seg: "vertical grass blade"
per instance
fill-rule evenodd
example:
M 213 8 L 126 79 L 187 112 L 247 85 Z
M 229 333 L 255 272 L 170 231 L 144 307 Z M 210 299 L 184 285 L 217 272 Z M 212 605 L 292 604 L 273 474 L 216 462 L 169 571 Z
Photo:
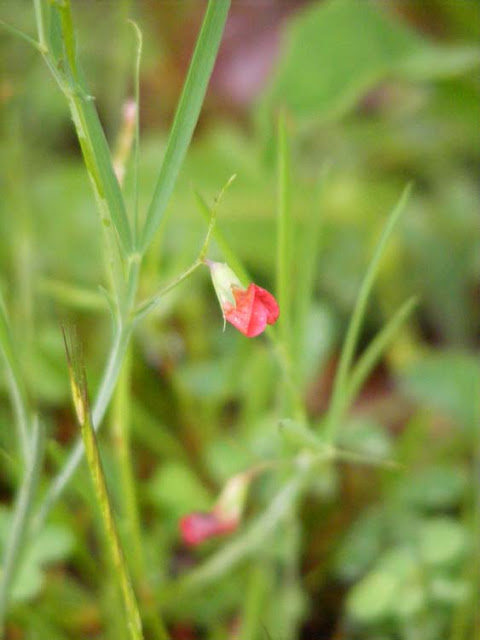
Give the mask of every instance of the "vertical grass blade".
M 360 289 L 342 348 L 339 364 L 335 377 L 332 397 L 326 419 L 324 430 L 324 437 L 328 442 L 333 443 L 344 401 L 343 397 L 346 390 L 347 378 L 358 342 L 361 327 L 366 311 L 367 305 L 385 248 L 395 226 L 403 212 L 411 190 L 411 185 L 407 185 L 397 204 L 390 213 L 385 226 L 363 280 Z
M 316 262 L 323 219 L 321 208 L 321 202 L 327 179 L 329 166 L 325 165 L 321 171 L 318 186 L 315 191 L 313 202 L 304 220 L 302 231 L 299 235 L 298 246 L 300 250 L 295 255 L 297 274 L 295 285 L 293 302 L 295 309 L 293 341 L 292 353 L 303 353 L 306 325 L 313 298 L 316 272 Z
M 210 0 L 193 56 L 171 130 L 165 155 L 145 223 L 139 250 L 144 253 L 155 233 L 161 221 L 193 134 L 200 112 L 221 39 L 231 0 Z
M 276 267 L 277 289 L 277 296 L 281 313 L 278 321 L 280 338 L 286 351 L 290 354 L 291 305 L 291 284 L 292 262 L 291 256 L 292 242 L 290 181 L 290 163 L 287 132 L 284 112 L 279 116 L 277 142 L 278 147 L 277 154 L 278 187 L 277 200 L 277 262 Z
M 87 461 L 99 506 L 107 540 L 110 546 L 115 572 L 123 598 L 128 629 L 132 640 L 143 640 L 142 624 L 137 603 L 114 517 L 91 417 L 84 365 L 80 346 L 74 333 L 64 331 L 65 346 L 73 398 L 85 448 Z

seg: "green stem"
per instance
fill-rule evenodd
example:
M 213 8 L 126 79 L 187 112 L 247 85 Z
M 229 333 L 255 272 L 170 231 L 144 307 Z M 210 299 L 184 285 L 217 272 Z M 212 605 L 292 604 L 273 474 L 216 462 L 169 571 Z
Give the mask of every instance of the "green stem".
M 134 97 L 136 105 L 133 150 L 133 207 L 134 211 L 133 220 L 133 237 L 136 246 L 138 244 L 139 228 L 139 196 L 138 183 L 140 159 L 140 69 L 143 44 L 143 38 L 141 30 L 135 22 L 130 20 L 137 42 L 134 75 Z
M 197 259 L 191 266 L 155 295 L 138 305 L 134 313 L 135 320 L 138 321 L 152 311 L 162 300 L 164 296 L 192 274 L 197 268 L 203 264 L 201 260 Z
M 141 530 L 132 463 L 130 441 L 131 401 L 130 392 L 132 362 L 131 351 L 129 347 L 125 356 L 123 365 L 114 397 L 111 418 L 111 431 L 113 447 L 119 470 L 120 495 L 123 506 L 123 515 L 127 526 L 126 533 L 128 537 L 130 551 L 129 555 L 132 559 L 133 572 L 136 582 L 140 585 L 145 574 L 145 564 L 141 539 Z
M 40 52 L 42 51 L 41 47 L 40 47 L 39 43 L 23 32 L 12 25 L 7 23 L 0 19 L 0 26 L 12 35 L 16 36 L 31 46 L 36 50 Z
M 35 16 L 40 46 L 43 51 L 47 51 L 47 44 L 45 32 L 45 22 L 43 8 L 43 4 L 42 0 L 33 0 L 34 6 Z
M 111 427 L 112 441 L 119 469 L 120 494 L 123 507 L 123 519 L 125 523 L 126 548 L 130 551 L 126 554 L 130 562 L 135 583 L 140 594 L 144 596 L 140 601 L 141 608 L 145 618 L 151 625 L 152 631 L 159 640 L 164 640 L 168 635 L 163 621 L 160 617 L 151 597 L 152 592 L 147 575 L 138 504 L 135 486 L 135 480 L 131 454 L 130 440 L 131 402 L 130 390 L 132 370 L 132 364 L 131 349 L 128 348 L 114 398 Z
M 11 334 L 10 327 L 2 297 L 0 293 L 0 344 L 6 365 L 11 400 L 15 416 L 15 424 L 17 428 L 19 444 L 25 463 L 27 463 L 31 452 L 29 438 L 29 426 L 30 424 L 28 402 L 27 396 L 21 373 L 20 367 Z
M 3 637 L 4 621 L 8 605 L 8 600 L 27 533 L 33 502 L 39 479 L 43 457 L 44 433 L 43 426 L 36 420 L 33 425 L 32 440 L 32 451 L 22 484 L 19 490 L 17 499 L 5 549 L 0 585 L 0 637 Z
M 239 640 L 256 640 L 258 637 L 259 629 L 261 625 L 264 608 L 267 601 L 268 595 L 271 590 L 271 575 L 272 571 L 271 562 L 263 560 L 257 563 L 254 563 L 249 572 L 248 581 L 242 614 L 242 621 Z
M 286 351 L 290 352 L 291 326 L 290 314 L 291 310 L 290 290 L 292 267 L 291 253 L 292 239 L 290 181 L 290 168 L 288 142 L 284 111 L 279 117 L 277 142 L 278 146 L 277 159 L 278 184 L 277 207 L 277 262 L 276 266 L 277 284 L 277 294 L 281 314 L 278 322 L 280 338 L 285 346 Z

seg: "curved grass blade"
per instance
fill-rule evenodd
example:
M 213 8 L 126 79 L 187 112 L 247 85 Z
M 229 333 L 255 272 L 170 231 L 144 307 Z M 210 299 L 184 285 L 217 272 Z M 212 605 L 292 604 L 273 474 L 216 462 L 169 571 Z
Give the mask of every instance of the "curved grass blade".
M 344 396 L 348 382 L 347 378 L 358 342 L 361 326 L 365 315 L 370 294 L 372 290 L 387 243 L 404 209 L 411 191 L 411 185 L 408 185 L 404 190 L 398 202 L 391 212 L 382 233 L 361 285 L 342 348 L 339 365 L 335 377 L 332 397 L 324 427 L 324 437 L 327 442 L 333 442 L 337 431 L 344 402 Z

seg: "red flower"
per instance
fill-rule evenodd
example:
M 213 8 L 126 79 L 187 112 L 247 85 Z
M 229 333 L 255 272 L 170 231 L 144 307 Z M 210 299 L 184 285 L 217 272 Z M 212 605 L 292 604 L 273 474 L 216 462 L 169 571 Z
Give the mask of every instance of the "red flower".
M 214 506 L 209 512 L 194 512 L 183 517 L 180 521 L 180 530 L 183 541 L 190 546 L 196 546 L 210 538 L 231 533 L 237 529 L 240 523 L 250 484 L 259 467 L 255 471 L 249 470 L 236 474 L 227 481 Z
M 252 283 L 245 289 L 233 271 L 225 264 L 207 260 L 206 263 L 210 268 L 213 284 L 223 312 L 224 318 L 242 333 L 248 337 L 254 337 L 263 332 L 267 324 L 274 324 L 279 316 L 279 307 L 274 297 L 266 290 Z
M 232 290 L 235 300 L 235 305 L 227 302 L 223 305 L 224 318 L 242 333 L 248 337 L 254 337 L 263 332 L 267 324 L 274 324 L 279 316 L 279 307 L 274 297 L 266 290 L 252 283 L 251 283 L 247 289 L 242 289 L 236 286 L 232 286 Z
M 180 521 L 180 529 L 183 541 L 190 546 L 197 546 L 209 538 L 224 535 L 230 533 L 236 529 L 238 525 L 238 519 L 223 520 L 214 512 L 194 512 L 183 517 Z

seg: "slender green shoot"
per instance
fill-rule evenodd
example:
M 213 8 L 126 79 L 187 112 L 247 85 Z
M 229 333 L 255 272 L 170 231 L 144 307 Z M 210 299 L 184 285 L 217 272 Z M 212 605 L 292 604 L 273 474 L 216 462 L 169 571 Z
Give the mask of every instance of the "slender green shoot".
M 345 412 L 353 401 L 385 351 L 386 349 L 393 340 L 402 324 L 407 320 L 414 310 L 418 302 L 418 298 L 414 296 L 408 299 L 396 312 L 370 343 L 353 368 L 348 380 L 348 382 L 343 399 L 341 414 Z
M 280 338 L 287 352 L 290 353 L 291 343 L 291 309 L 292 255 L 292 225 L 290 175 L 290 163 L 288 139 L 284 111 L 279 116 L 277 142 L 278 147 L 277 154 L 278 187 L 277 202 L 277 261 L 276 265 L 277 291 L 277 298 L 281 312 L 278 322 L 278 329 Z
M 101 312 L 105 313 L 108 309 L 107 301 L 103 295 L 96 291 L 75 286 L 67 282 L 51 278 L 42 277 L 37 280 L 37 285 L 40 292 L 69 308 L 96 313 Z
M 25 541 L 28 535 L 32 506 L 39 481 L 43 458 L 44 446 L 44 427 L 36 418 L 33 422 L 31 452 L 23 481 L 18 492 L 17 498 L 5 548 L 3 564 L 0 579 L 0 637 L 3 637 L 5 617 L 7 610 L 9 597 L 15 578 Z
M 131 347 L 125 357 L 122 369 L 114 395 L 110 417 L 111 439 L 119 470 L 120 494 L 123 507 L 123 514 L 126 524 L 126 537 L 129 542 L 129 548 L 128 557 L 132 559 L 132 573 L 138 585 L 142 582 L 145 572 L 145 563 L 141 538 L 141 530 L 131 453 L 130 439 L 131 405 L 130 391 L 132 362 Z
M 36 21 L 40 47 L 43 52 L 47 52 L 47 45 L 45 25 L 44 6 L 43 0 L 33 0 Z
M 158 614 L 158 610 L 152 598 L 152 589 L 147 575 L 141 524 L 138 504 L 130 442 L 130 428 L 132 408 L 131 384 L 132 370 L 132 350 L 128 349 L 113 400 L 111 415 L 111 440 L 118 465 L 120 489 L 119 493 L 123 524 L 126 556 L 132 569 L 132 577 L 139 593 L 145 596 L 139 604 L 145 621 L 149 623 L 156 639 L 162 640 L 168 636 L 163 622 Z
M 258 563 L 254 563 L 249 572 L 248 581 L 246 588 L 245 598 L 241 620 L 241 627 L 239 640 L 256 640 L 258 637 L 258 630 L 261 623 L 265 605 L 271 591 L 271 586 L 272 561 L 264 560 Z
M 218 225 L 216 225 L 213 231 L 213 234 L 223 256 L 225 260 L 235 273 L 243 284 L 246 285 L 251 281 L 251 278 L 240 260 L 232 249 Z M 195 191 L 195 198 L 200 212 L 209 225 L 214 210 L 206 202 L 198 191 Z
M 138 183 L 139 179 L 140 151 L 140 73 L 143 44 L 143 38 L 141 30 L 133 20 L 128 20 L 134 30 L 136 41 L 136 50 L 134 76 L 134 98 L 136 106 L 135 121 L 135 127 L 133 147 L 133 209 L 134 213 L 133 218 L 133 235 L 135 246 L 138 242 L 139 228 L 139 187 Z
M 38 42 L 22 31 L 0 19 L 0 27 L 12 35 L 19 38 L 31 46 L 40 53 L 42 51 L 41 47 Z
M 310 452 L 313 456 L 312 460 L 319 462 L 330 461 L 346 461 L 361 464 L 387 468 L 398 468 L 401 466 L 396 461 L 376 457 L 356 451 L 335 447 L 327 443 L 317 434 L 303 424 L 293 420 L 285 419 L 280 421 L 279 426 L 282 437 L 298 452 L 306 451 Z
M 138 322 L 155 309 L 162 301 L 165 295 L 175 288 L 196 271 L 203 263 L 198 257 L 185 271 L 180 274 L 171 282 L 163 288 L 156 294 L 147 300 L 138 305 L 133 315 L 135 322 Z
M 102 464 L 93 427 L 88 396 L 86 376 L 81 348 L 75 333 L 64 329 L 64 339 L 70 380 L 73 399 L 77 417 L 80 426 L 88 464 L 96 496 L 98 501 L 108 543 L 112 556 L 116 576 L 123 598 L 128 629 L 132 640 L 142 640 L 143 636 L 141 619 L 129 572 L 120 540 L 106 483 Z
M 27 463 L 30 456 L 30 444 L 29 440 L 30 420 L 30 413 L 27 395 L 11 333 L 10 326 L 2 296 L 0 295 L 0 348 L 3 354 L 6 366 L 10 395 L 13 408 L 15 415 L 15 423 L 19 445 L 25 463 Z
M 147 300 L 139 304 L 134 313 L 134 318 L 136 322 L 156 308 L 166 294 L 177 286 L 187 278 L 200 266 L 204 264 L 206 256 L 215 227 L 218 206 L 223 198 L 226 191 L 230 186 L 236 177 L 236 174 L 233 174 L 226 183 L 215 200 L 213 208 L 209 212 L 210 216 L 208 229 L 204 242 L 197 258 L 190 267 L 178 276 L 170 283 L 156 294 Z
M 230 4 L 230 0 L 209 0 L 208 7 L 196 46 L 171 130 L 165 155 L 144 226 L 139 251 L 143 254 L 146 250 L 159 226 L 163 216 L 196 126 L 220 43 Z
M 301 249 L 295 256 L 296 267 L 297 267 L 294 293 L 295 297 L 293 304 L 295 309 L 293 343 L 292 351 L 294 355 L 303 353 L 305 349 L 304 341 L 306 328 L 306 323 L 313 299 L 318 251 L 323 219 L 321 208 L 321 202 L 329 173 L 330 166 L 326 164 L 321 170 L 318 183 L 311 206 L 303 223 L 303 228 L 299 234 L 298 245 Z
M 335 378 L 332 396 L 324 427 L 324 437 L 327 442 L 334 442 L 336 433 L 339 426 L 339 419 L 344 403 L 344 396 L 348 382 L 348 375 L 354 356 L 360 333 L 361 326 L 365 315 L 370 294 L 378 272 L 380 263 L 388 241 L 400 217 L 403 212 L 412 187 L 408 185 L 405 189 L 397 204 L 393 209 L 389 216 L 363 280 L 350 321 L 341 352 L 338 368 Z

